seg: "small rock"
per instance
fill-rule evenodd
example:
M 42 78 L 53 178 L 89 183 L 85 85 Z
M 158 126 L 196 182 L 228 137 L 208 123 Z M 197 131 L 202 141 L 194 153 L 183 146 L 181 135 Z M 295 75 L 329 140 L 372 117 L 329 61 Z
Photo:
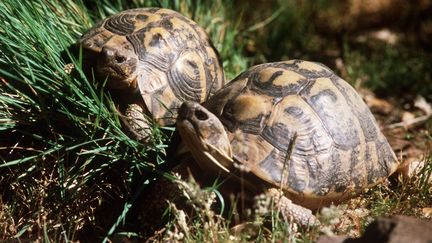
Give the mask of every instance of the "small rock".
M 380 218 L 371 223 L 366 229 L 363 235 L 359 238 L 348 238 L 345 236 L 338 236 L 334 237 L 326 236 L 320 237 L 317 241 L 317 243 L 328 243 L 332 242 L 337 243 L 357 243 L 368 242 L 391 243 L 402 243 L 406 242 L 413 243 L 432 243 L 432 222 L 418 219 L 413 217 L 405 216 L 393 216 L 391 217 L 386 217 Z

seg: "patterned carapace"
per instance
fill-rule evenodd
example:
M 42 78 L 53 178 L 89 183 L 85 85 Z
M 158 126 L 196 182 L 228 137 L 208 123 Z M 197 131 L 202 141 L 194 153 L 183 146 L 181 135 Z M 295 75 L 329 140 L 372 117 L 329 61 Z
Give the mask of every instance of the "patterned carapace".
M 161 125 L 172 125 L 175 121 L 177 110 L 182 101 L 189 100 L 199 102 L 205 101 L 209 96 L 222 87 L 224 80 L 223 69 L 216 50 L 204 30 L 193 21 L 172 10 L 155 8 L 143 8 L 124 11 L 104 19 L 82 36 L 78 43 L 83 47 L 84 65 L 91 75 L 96 74 L 97 79 L 102 83 L 107 77 L 107 88 L 115 90 L 130 90 L 132 94 L 139 91 L 144 101 L 145 110 Z
M 187 143 L 202 143 L 217 144 L 217 146 L 208 145 L 202 146 L 203 150 L 230 147 L 224 156 L 214 157 L 210 160 L 218 162 L 219 167 L 231 172 L 239 167 L 244 171 L 241 175 L 248 179 L 255 178 L 252 186 L 258 187 L 264 185 L 283 189 L 289 198 L 300 205 L 309 208 L 317 208 L 332 202 L 337 202 L 354 195 L 363 189 L 374 185 L 386 178 L 398 168 L 398 160 L 367 106 L 353 88 L 324 65 L 307 61 L 293 60 L 284 62 L 268 63 L 255 66 L 241 74 L 208 100 L 203 107 L 197 104 L 185 103 L 181 108 L 177 125 Z M 223 124 L 227 135 L 214 135 L 224 133 L 219 130 L 214 133 L 217 122 L 212 120 L 212 115 Z M 216 161 L 228 157 L 231 161 Z M 205 160 L 203 156 L 197 155 L 198 159 Z M 192 119 L 200 113 L 201 118 Z M 203 151 L 208 155 L 214 151 Z M 221 141 L 228 141 L 224 145 Z

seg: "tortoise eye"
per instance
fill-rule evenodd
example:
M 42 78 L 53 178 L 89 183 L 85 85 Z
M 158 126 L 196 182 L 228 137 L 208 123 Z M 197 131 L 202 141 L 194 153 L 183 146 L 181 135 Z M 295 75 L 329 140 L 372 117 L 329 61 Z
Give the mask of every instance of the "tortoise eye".
M 208 115 L 204 112 L 200 110 L 195 110 L 195 117 L 199 120 L 204 121 L 208 119 Z

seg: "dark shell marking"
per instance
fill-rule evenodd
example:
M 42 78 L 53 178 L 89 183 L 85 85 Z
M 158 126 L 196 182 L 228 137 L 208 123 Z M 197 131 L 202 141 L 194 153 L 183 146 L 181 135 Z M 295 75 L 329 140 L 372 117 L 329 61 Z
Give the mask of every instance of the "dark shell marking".
M 287 191 L 305 197 L 337 199 L 350 192 L 356 191 L 375 184 L 395 171 L 398 162 L 389 144 L 380 131 L 374 118 L 366 105 L 353 88 L 324 65 L 305 61 L 295 60 L 285 62 L 271 63 L 255 66 L 240 75 L 228 85 L 214 95 L 205 105 L 212 112 L 218 116 L 228 131 L 235 160 L 248 166 L 254 173 L 277 186 L 283 185 Z M 292 154 L 287 158 L 287 151 L 295 133 L 297 136 Z
M 153 8 L 143 8 L 127 10 L 103 20 L 96 26 L 85 33 L 79 41 L 85 51 L 89 50 L 90 55 L 102 52 L 102 48 L 109 48 L 129 57 L 131 52 L 122 51 L 128 49 L 133 49 L 134 56 L 138 61 L 136 74 L 139 87 L 145 103 L 152 116 L 163 125 L 173 124 L 177 109 L 184 100 L 200 102 L 204 101 L 217 90 L 221 88 L 224 82 L 224 78 L 221 61 L 216 50 L 204 30 L 193 21 L 172 10 Z
M 104 26 L 105 29 L 115 34 L 125 36 L 133 33 L 135 29 L 135 17 L 139 17 L 132 14 L 119 14 L 121 15 L 116 15 L 109 18 L 105 21 Z M 140 16 L 139 20 L 143 20 Z

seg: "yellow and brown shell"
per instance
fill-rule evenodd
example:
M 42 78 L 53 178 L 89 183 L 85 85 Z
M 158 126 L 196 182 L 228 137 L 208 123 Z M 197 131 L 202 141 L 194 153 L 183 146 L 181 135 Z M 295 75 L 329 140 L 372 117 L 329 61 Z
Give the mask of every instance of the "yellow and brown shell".
M 255 66 L 241 74 L 205 103 L 205 107 L 219 118 L 227 130 L 234 161 L 241 164 L 243 169 L 278 188 L 283 188 L 296 203 L 309 208 L 317 208 L 326 204 L 342 200 L 367 187 L 373 186 L 394 172 L 398 165 L 398 161 L 388 142 L 381 132 L 370 110 L 353 88 L 324 65 L 307 61 L 293 60 L 284 62 L 269 63 Z
M 132 93 L 139 91 L 145 103 L 145 108 L 160 125 L 170 125 L 175 122 L 176 110 L 184 100 L 202 102 L 217 90 L 221 88 L 224 82 L 223 69 L 216 50 L 204 30 L 193 21 L 172 10 L 155 8 L 138 8 L 124 11 L 104 19 L 84 34 L 78 42 L 83 47 L 84 68 L 92 68 L 98 79 L 103 82 L 106 77 L 108 88 L 116 90 L 128 90 Z

